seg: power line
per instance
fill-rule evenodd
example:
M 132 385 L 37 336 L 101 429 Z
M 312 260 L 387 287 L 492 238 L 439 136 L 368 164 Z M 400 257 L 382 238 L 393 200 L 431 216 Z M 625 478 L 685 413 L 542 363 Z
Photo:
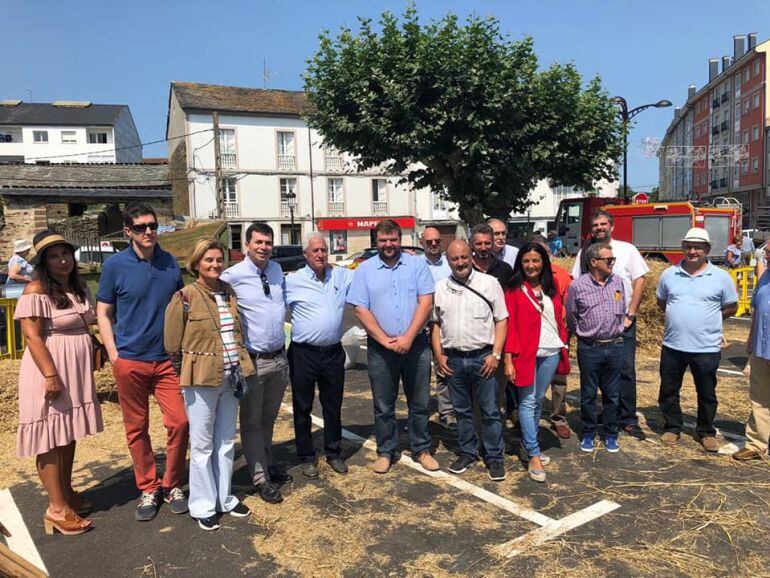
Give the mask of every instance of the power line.
M 97 151 L 64 154 L 60 155 L 33 157 L 25 158 L 25 161 L 46 160 L 60 158 L 76 157 L 86 155 L 106 154 L 123 150 L 127 150 L 160 143 L 182 138 L 193 135 L 213 131 L 213 127 L 209 129 L 204 129 L 181 135 L 133 145 Z

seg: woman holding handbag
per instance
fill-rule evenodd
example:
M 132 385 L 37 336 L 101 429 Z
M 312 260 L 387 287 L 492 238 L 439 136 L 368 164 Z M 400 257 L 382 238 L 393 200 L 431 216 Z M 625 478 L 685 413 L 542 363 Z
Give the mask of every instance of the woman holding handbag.
M 508 379 L 518 387 L 519 405 L 519 416 L 523 437 L 523 446 L 527 454 L 529 475 L 535 481 L 544 482 L 547 476 L 544 468 L 551 460 L 540 451 L 537 437 L 544 396 L 555 374 L 565 375 L 570 372 L 566 345 L 568 340 L 563 314 L 563 305 L 554 282 L 548 252 L 541 244 L 530 242 L 521 247 L 515 262 L 513 276 L 505 288 L 505 297 L 509 315 L 508 331 L 505 348 L 504 370 Z
M 48 507 L 44 516 L 45 533 L 53 534 L 55 530 L 67 535 L 81 534 L 93 528 L 91 521 L 83 518 L 94 505 L 72 488 L 72 470 L 77 439 L 103 431 L 102 416 L 96 393 L 92 365 L 92 343 L 88 326 L 95 323 L 95 315 L 86 286 L 79 276 L 74 254 L 76 248 L 59 234 L 44 230 L 33 238 L 36 255 L 30 262 L 34 265 L 36 279 L 28 283 L 15 308 L 15 319 L 19 320 L 27 346 L 22 359 L 19 374 L 19 418 L 17 453 L 20 457 L 35 456 L 38 474 L 48 496 Z
M 243 343 L 235 293 L 229 285 L 220 279 L 224 266 L 224 245 L 214 237 L 202 237 L 194 246 L 188 261 L 188 271 L 197 279 L 175 294 L 165 312 L 164 345 L 179 376 L 188 416 L 191 447 L 189 485 L 189 512 L 203 530 L 219 529 L 218 514 L 227 513 L 236 517 L 250 516 L 250 510 L 230 493 L 233 464 L 237 413 L 240 399 L 248 387 L 246 380 L 257 373 Z

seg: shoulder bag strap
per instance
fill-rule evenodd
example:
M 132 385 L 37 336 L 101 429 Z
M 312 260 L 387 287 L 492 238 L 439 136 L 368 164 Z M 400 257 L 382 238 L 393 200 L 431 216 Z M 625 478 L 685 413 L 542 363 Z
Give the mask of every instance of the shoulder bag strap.
M 544 306 L 541 307 L 531 296 L 522 285 L 520 288 L 525 295 L 539 313 L 541 318 L 545 319 L 548 324 L 555 330 L 557 335 L 559 335 L 559 328 L 552 323 L 549 318 L 545 317 L 544 312 Z
M 491 311 L 494 315 L 494 309 L 492 303 L 482 294 L 478 291 L 474 289 L 468 284 L 463 284 L 458 281 L 451 275 L 450 275 L 449 279 L 456 284 L 462 287 L 467 289 L 471 292 L 475 294 L 483 300 L 487 304 Z

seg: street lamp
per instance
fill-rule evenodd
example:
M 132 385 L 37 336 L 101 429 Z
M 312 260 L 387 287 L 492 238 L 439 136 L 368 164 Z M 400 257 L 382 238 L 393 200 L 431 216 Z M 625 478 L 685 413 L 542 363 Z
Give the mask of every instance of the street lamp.
M 287 192 L 285 195 L 285 199 L 288 205 L 290 213 L 290 244 L 295 244 L 294 217 L 294 211 L 296 204 L 296 194 L 292 192 Z
M 630 110 L 628 108 L 627 101 L 622 97 L 616 96 L 611 100 L 620 107 L 619 113 L 623 123 L 623 199 L 628 201 L 627 164 L 628 136 L 628 129 L 629 121 L 635 116 L 644 110 L 652 107 L 657 108 L 665 108 L 673 105 L 669 100 L 661 100 L 657 102 L 638 106 Z

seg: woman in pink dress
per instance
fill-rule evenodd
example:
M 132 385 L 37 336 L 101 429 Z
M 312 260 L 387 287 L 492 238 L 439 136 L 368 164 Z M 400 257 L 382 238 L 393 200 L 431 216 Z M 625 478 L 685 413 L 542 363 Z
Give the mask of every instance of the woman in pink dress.
M 44 518 L 46 532 L 52 534 L 55 529 L 64 534 L 80 534 L 93 528 L 91 521 L 83 518 L 93 505 L 73 490 L 71 480 L 76 440 L 103 430 L 101 412 L 95 390 L 91 342 L 88 326 L 96 322 L 85 284 L 80 279 L 74 255 L 75 247 L 58 234 L 45 231 L 36 235 L 33 242 L 37 255 L 30 261 L 35 267 L 36 279 L 27 285 L 15 308 L 15 316 L 20 322 L 27 346 L 22 359 L 19 377 L 19 419 L 17 454 L 21 457 L 35 456 L 38 474 L 48 496 L 49 503 Z

